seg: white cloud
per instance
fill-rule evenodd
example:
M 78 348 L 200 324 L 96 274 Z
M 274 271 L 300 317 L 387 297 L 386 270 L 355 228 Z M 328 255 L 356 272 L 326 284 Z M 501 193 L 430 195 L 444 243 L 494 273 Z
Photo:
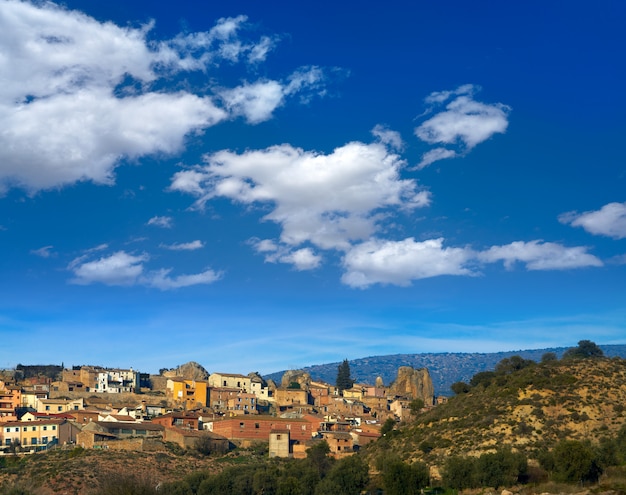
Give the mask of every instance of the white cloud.
M 161 244 L 160 247 L 171 250 L 196 250 L 200 249 L 204 247 L 204 243 L 199 240 L 195 240 L 187 243 L 176 243 L 168 245 L 164 244 Z
M 183 275 L 175 277 L 169 277 L 170 269 L 163 269 L 152 273 L 142 281 L 145 285 L 163 290 L 167 290 L 199 285 L 210 284 L 220 279 L 222 274 L 209 269 L 197 274 Z
M 286 97 L 299 92 L 305 92 L 300 97 L 308 101 L 311 90 L 318 89 L 323 79 L 322 71 L 316 67 L 297 71 L 291 76 L 289 82 L 283 83 L 274 80 L 258 81 L 251 83 L 246 83 L 237 87 L 218 91 L 218 95 L 223 102 L 230 115 L 237 117 L 243 117 L 251 124 L 257 124 L 271 118 L 274 111 L 283 105 Z
M 260 239 L 251 239 L 249 242 L 257 252 L 265 255 L 265 261 L 269 263 L 280 263 L 291 264 L 296 270 L 300 271 L 311 270 L 319 267 L 322 261 L 322 257 L 315 253 L 310 247 L 292 250 L 290 246 L 280 245 L 270 239 L 258 240 Z
M 43 258 L 48 258 L 54 255 L 54 253 L 52 253 L 53 245 L 48 245 L 50 246 L 45 246 L 38 249 L 31 250 L 30 253 Z
M 389 209 L 411 209 L 429 205 L 430 193 L 419 189 L 415 180 L 400 178 L 400 170 L 406 163 L 380 143 L 366 144 L 352 141 L 327 155 L 307 151 L 285 144 L 257 151 L 249 151 L 239 154 L 228 151 L 221 151 L 205 157 L 206 165 L 179 172 L 173 177 L 170 189 L 199 195 L 198 206 L 215 197 L 225 197 L 244 204 L 265 203 L 272 205 L 272 211 L 263 217 L 282 226 L 281 242 L 293 247 L 309 241 L 321 249 L 349 249 L 351 242 L 367 239 L 379 229 L 379 222 Z
M 400 134 L 396 131 L 391 130 L 384 126 L 380 125 L 376 125 L 372 131 L 372 134 L 383 144 L 390 147 L 392 149 L 399 151 L 403 150 L 405 145 Z
M 466 95 L 473 95 L 475 91 L 481 89 L 471 84 L 467 84 L 461 86 L 454 90 L 450 91 L 441 91 L 433 92 L 423 100 L 430 105 L 438 104 L 442 104 L 453 96 Z
M 254 82 L 232 90 L 221 89 L 222 94 L 230 94 L 226 109 L 217 107 L 214 95 L 199 96 L 187 91 L 168 92 L 162 88 L 167 79 L 184 71 L 206 71 L 216 68 L 222 62 L 262 62 L 275 45 L 275 39 L 267 36 L 255 41 L 245 41 L 240 33 L 247 25 L 245 16 L 221 19 L 209 31 L 180 35 L 170 40 L 157 42 L 149 39 L 153 25 L 149 23 L 139 28 L 120 27 L 110 22 L 102 23 L 80 12 L 67 10 L 50 2 L 40 3 L 12 0 L 0 0 L 0 74 L 4 75 L 0 89 L 0 181 L 0 193 L 11 187 L 21 187 L 31 192 L 67 185 L 81 180 L 110 185 L 114 180 L 114 171 L 122 159 L 136 159 L 148 155 L 178 153 L 184 146 L 186 136 L 203 130 L 228 118 L 243 115 L 252 123 L 265 119 L 284 101 L 284 88 L 293 86 L 292 79 L 283 84 L 272 81 Z M 299 69 L 292 78 L 305 78 L 306 73 Z M 304 82 L 290 90 L 306 89 L 308 83 Z M 308 79 L 315 79 L 312 68 Z
M 480 261 L 492 263 L 503 260 L 506 269 L 512 269 L 516 262 L 525 263 L 527 270 L 558 270 L 588 267 L 598 267 L 603 266 L 602 260 L 586 252 L 588 248 L 583 246 L 567 247 L 557 243 L 545 242 L 538 240 L 528 242 L 518 241 L 502 246 L 494 246 L 479 254 Z
M 423 154 L 422 159 L 419 164 L 414 168 L 420 170 L 437 161 L 444 159 L 453 158 L 457 156 L 457 154 L 454 150 L 450 150 L 445 148 L 436 148 Z
M 433 93 L 425 100 L 427 104 L 440 105 L 454 97 L 446 106 L 444 111 L 439 112 L 424 122 L 415 129 L 416 136 L 427 143 L 433 144 L 456 145 L 459 149 L 452 153 L 444 153 L 445 148 L 439 148 L 425 154 L 417 168 L 423 168 L 438 159 L 447 158 L 468 152 L 478 144 L 488 139 L 496 133 L 504 133 L 508 126 L 508 117 L 509 107 L 500 103 L 492 104 L 481 103 L 473 99 L 473 93 L 479 89 L 472 85 L 464 85 L 453 91 L 446 91 Z
M 443 247 L 443 239 L 434 239 L 418 242 L 411 238 L 400 241 L 392 241 L 375 239 L 356 245 L 345 254 L 343 261 L 345 272 L 341 281 L 352 287 L 364 288 L 374 284 L 388 284 L 407 286 L 414 280 L 444 275 L 477 275 L 476 267 L 483 263 L 492 263 L 503 261 L 507 269 L 512 269 L 516 262 L 524 263 L 527 270 L 561 270 L 588 267 L 598 267 L 603 265 L 601 260 L 587 252 L 587 247 L 568 247 L 555 243 L 544 242 L 536 240 L 528 242 L 517 241 L 503 246 L 494 246 L 484 251 L 477 251 L 467 247 Z
M 565 213 L 559 216 L 559 221 L 565 224 L 569 224 L 576 227 L 581 227 L 586 231 L 595 235 L 602 235 L 618 239 L 626 238 L 626 202 L 622 203 L 614 202 L 605 205 L 599 210 L 580 213 L 574 212 Z
M 317 268 L 321 263 L 322 259 L 320 255 L 315 254 L 311 248 L 303 248 L 294 251 L 282 257 L 280 261 L 287 263 L 291 263 L 299 270 L 309 270 Z
M 100 258 L 93 261 L 84 262 L 84 257 L 77 258 L 69 265 L 69 269 L 73 272 L 75 277 L 70 282 L 81 285 L 87 285 L 93 283 L 102 283 L 106 285 L 123 286 L 135 285 L 142 274 L 144 269 L 143 263 L 150 258 L 144 254 L 136 256 L 131 255 L 123 251 L 119 251 L 109 256 Z
M 219 95 L 231 115 L 245 117 L 249 123 L 256 124 L 269 119 L 276 108 L 282 104 L 284 96 L 283 88 L 279 82 L 275 81 L 262 81 L 249 84 L 245 84 L 236 88 L 219 91 Z
M 208 269 L 203 272 L 196 274 L 181 275 L 176 277 L 170 277 L 171 269 L 162 269 L 154 271 L 145 271 L 145 264 L 150 258 L 147 254 L 133 255 L 121 250 L 108 256 L 104 256 L 91 261 L 86 261 L 87 255 L 74 259 L 67 268 L 74 273 L 74 278 L 69 282 L 80 285 L 87 285 L 95 283 L 100 283 L 111 286 L 133 286 L 138 285 L 165 290 L 180 288 L 195 285 L 213 283 L 221 278 L 221 273 Z
M 236 17 L 219 19 L 214 27 L 207 32 L 197 32 L 184 35 L 179 35 L 172 40 L 159 43 L 159 61 L 164 67 L 187 70 L 206 70 L 209 66 L 218 64 L 223 60 L 233 63 L 244 60 L 250 63 L 256 63 L 264 61 L 270 51 L 276 46 L 277 38 L 263 36 L 258 42 L 244 42 L 240 36 L 240 31 L 246 27 L 247 17 L 242 15 Z
M 172 217 L 166 216 L 154 216 L 148 220 L 147 225 L 157 226 L 163 228 L 171 228 L 173 224 L 173 220 Z
M 443 247 L 443 239 L 433 239 L 420 242 L 416 241 L 412 237 L 401 241 L 391 241 L 375 239 L 357 245 L 347 252 L 343 260 L 343 264 L 346 270 L 342 278 L 343 283 L 353 287 L 364 288 L 374 284 L 390 284 L 402 286 L 408 286 L 414 280 L 444 275 L 471 275 L 475 272 L 468 266 L 473 256 L 471 249 L 463 248 Z

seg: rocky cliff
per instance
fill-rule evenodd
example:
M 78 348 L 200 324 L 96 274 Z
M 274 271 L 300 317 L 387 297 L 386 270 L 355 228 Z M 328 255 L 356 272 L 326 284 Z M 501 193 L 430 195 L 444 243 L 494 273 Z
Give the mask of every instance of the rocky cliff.
M 409 366 L 401 366 L 398 370 L 397 377 L 390 387 L 390 393 L 394 395 L 405 396 L 422 399 L 426 405 L 433 404 L 434 398 L 434 389 L 432 380 L 429 372 L 427 368 L 416 369 Z

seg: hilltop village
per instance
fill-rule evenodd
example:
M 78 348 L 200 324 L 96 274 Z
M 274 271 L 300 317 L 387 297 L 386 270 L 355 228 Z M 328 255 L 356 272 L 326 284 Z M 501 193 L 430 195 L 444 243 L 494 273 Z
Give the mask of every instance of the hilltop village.
M 338 370 L 338 383 L 334 385 L 312 380 L 310 375 L 302 371 L 287 371 L 280 384 L 265 380 L 258 374 L 209 373 L 197 363 L 189 363 L 170 370 L 162 369 L 159 375 L 144 374 L 132 369 L 112 369 L 93 366 L 76 366 L 71 368 L 18 366 L 17 370 L 6 370 L 0 374 L 0 453 L 35 453 L 59 446 L 80 446 L 84 448 L 135 451 L 158 451 L 172 445 L 223 453 L 236 446 L 244 447 L 263 442 L 268 444 L 270 457 L 306 457 L 306 449 L 317 440 L 325 439 L 334 457 L 350 455 L 380 436 L 381 426 L 390 419 L 401 421 L 420 410 L 430 408 L 446 399 L 434 397 L 432 380 L 427 369 L 399 368 L 396 381 L 386 387 L 379 378 L 375 384 L 356 384 L 350 379 L 348 362 L 344 361 Z

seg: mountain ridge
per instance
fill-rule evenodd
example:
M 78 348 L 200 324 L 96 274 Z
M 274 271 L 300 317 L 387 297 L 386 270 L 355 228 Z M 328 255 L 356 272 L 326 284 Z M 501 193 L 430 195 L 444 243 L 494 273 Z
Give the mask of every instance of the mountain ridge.
M 365 383 L 374 384 L 377 377 L 381 377 L 385 385 L 391 384 L 395 380 L 399 366 L 410 366 L 414 368 L 428 368 L 433 383 L 435 395 L 453 396 L 450 386 L 454 383 L 459 381 L 468 382 L 477 372 L 493 370 L 499 361 L 516 355 L 539 362 L 543 354 L 553 351 L 559 359 L 569 347 L 554 347 L 550 348 L 504 351 L 488 353 L 431 353 L 397 354 L 378 356 L 372 356 L 349 360 L 352 377 L 359 383 Z M 309 373 L 314 380 L 320 380 L 329 383 L 335 383 L 339 362 L 304 367 L 300 369 Z M 626 358 L 626 345 L 598 345 L 607 357 L 617 357 Z M 264 379 L 271 379 L 279 384 L 282 376 L 287 370 L 264 375 Z

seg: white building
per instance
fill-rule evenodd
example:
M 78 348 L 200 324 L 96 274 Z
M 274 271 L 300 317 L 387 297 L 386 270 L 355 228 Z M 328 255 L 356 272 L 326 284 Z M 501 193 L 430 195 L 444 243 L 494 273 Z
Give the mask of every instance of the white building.
M 112 393 L 135 392 L 139 387 L 139 373 L 131 368 L 127 370 L 119 369 L 113 369 L 103 370 L 98 373 L 95 389 L 96 392 L 105 393 Z

